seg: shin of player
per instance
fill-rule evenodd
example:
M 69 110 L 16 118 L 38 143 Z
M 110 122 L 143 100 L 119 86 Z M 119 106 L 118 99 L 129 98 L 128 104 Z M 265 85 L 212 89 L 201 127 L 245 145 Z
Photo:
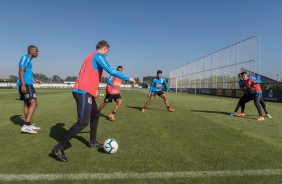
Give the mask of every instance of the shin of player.
M 163 71 L 159 70 L 157 72 L 157 77 L 153 79 L 153 80 L 150 86 L 150 90 L 148 95 L 149 97 L 148 101 L 147 101 L 143 107 L 142 106 L 141 112 L 145 112 L 145 110 L 150 104 L 154 99 L 156 95 L 157 95 L 162 98 L 163 98 L 165 104 L 168 112 L 173 112 L 175 111 L 171 108 L 170 107 L 168 99 L 165 94 L 164 94 L 162 90 L 163 86 L 164 85 L 167 90 L 167 91 L 172 92 L 169 87 L 165 79 L 163 78 L 162 77 L 162 72 Z
M 99 110 L 101 111 L 107 104 L 112 102 L 113 98 L 116 103 L 116 105 L 113 110 L 109 117 L 111 121 L 115 121 L 115 114 L 121 106 L 122 100 L 120 93 L 120 87 L 122 83 L 122 80 L 114 76 L 110 76 L 110 77 L 107 82 L 106 92 L 106 96 L 103 103 L 100 105 Z M 118 66 L 117 69 L 117 71 L 121 72 L 123 71 L 123 67 L 122 66 Z

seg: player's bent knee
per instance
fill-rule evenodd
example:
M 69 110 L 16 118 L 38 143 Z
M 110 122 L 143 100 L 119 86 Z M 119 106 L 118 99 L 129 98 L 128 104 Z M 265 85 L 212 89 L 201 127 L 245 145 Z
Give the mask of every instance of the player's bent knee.
M 77 122 L 80 126 L 84 128 L 88 126 L 89 120 L 87 121 L 88 120 L 78 119 L 78 122 Z

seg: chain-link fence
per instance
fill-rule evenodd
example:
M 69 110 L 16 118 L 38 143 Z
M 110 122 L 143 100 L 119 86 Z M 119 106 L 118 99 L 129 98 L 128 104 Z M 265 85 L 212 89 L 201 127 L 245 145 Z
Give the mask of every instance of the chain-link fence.
M 259 57 L 260 53 L 259 46 L 259 37 L 254 36 L 239 42 L 203 57 L 192 62 L 182 66 L 170 71 L 170 79 L 169 81 L 170 87 L 180 91 L 189 88 L 195 88 L 193 89 L 202 88 L 229 89 L 234 89 L 238 88 L 238 81 L 237 76 L 239 72 L 245 71 L 249 71 L 253 73 L 260 73 L 259 62 L 260 64 Z

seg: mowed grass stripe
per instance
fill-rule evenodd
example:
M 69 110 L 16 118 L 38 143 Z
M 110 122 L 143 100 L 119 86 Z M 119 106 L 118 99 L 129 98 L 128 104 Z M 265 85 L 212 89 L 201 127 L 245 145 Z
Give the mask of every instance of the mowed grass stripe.
M 106 180 L 129 179 L 152 179 L 175 178 L 185 178 L 208 177 L 215 177 L 238 176 L 265 176 L 278 175 L 282 175 L 282 169 L 268 169 L 264 170 L 249 170 L 227 171 L 194 171 L 172 172 L 159 172 L 137 173 L 132 172 L 126 173 L 119 173 L 121 172 L 114 173 L 86 173 L 54 174 L 0 174 L 0 181 L 39 181 L 46 180 L 50 181 L 55 180 Z

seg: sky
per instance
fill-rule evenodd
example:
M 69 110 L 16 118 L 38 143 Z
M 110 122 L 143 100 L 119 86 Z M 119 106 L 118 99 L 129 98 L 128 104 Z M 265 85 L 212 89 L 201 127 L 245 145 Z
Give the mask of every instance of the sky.
M 142 78 L 148 75 L 155 75 L 157 70 L 161 69 L 164 76 L 169 76 L 169 71 L 229 45 L 255 35 L 260 37 L 260 48 L 261 74 L 274 78 L 282 78 L 282 25 L 281 21 L 282 15 L 282 0 L 276 0 L 139 0 L 108 0 L 104 1 L 90 0 L 42 0 L 38 1 L 24 0 L 0 0 L 0 77 L 6 77 L 10 75 L 17 75 L 19 58 L 26 53 L 27 46 L 34 43 L 39 49 L 39 57 L 33 60 L 33 72 L 42 73 L 50 77 L 57 74 L 63 78 L 78 75 L 80 67 L 83 61 L 95 48 L 96 44 L 101 40 L 109 41 L 111 48 L 107 58 L 111 66 L 115 68 L 119 65 L 124 66 L 124 73 L 130 76 Z

